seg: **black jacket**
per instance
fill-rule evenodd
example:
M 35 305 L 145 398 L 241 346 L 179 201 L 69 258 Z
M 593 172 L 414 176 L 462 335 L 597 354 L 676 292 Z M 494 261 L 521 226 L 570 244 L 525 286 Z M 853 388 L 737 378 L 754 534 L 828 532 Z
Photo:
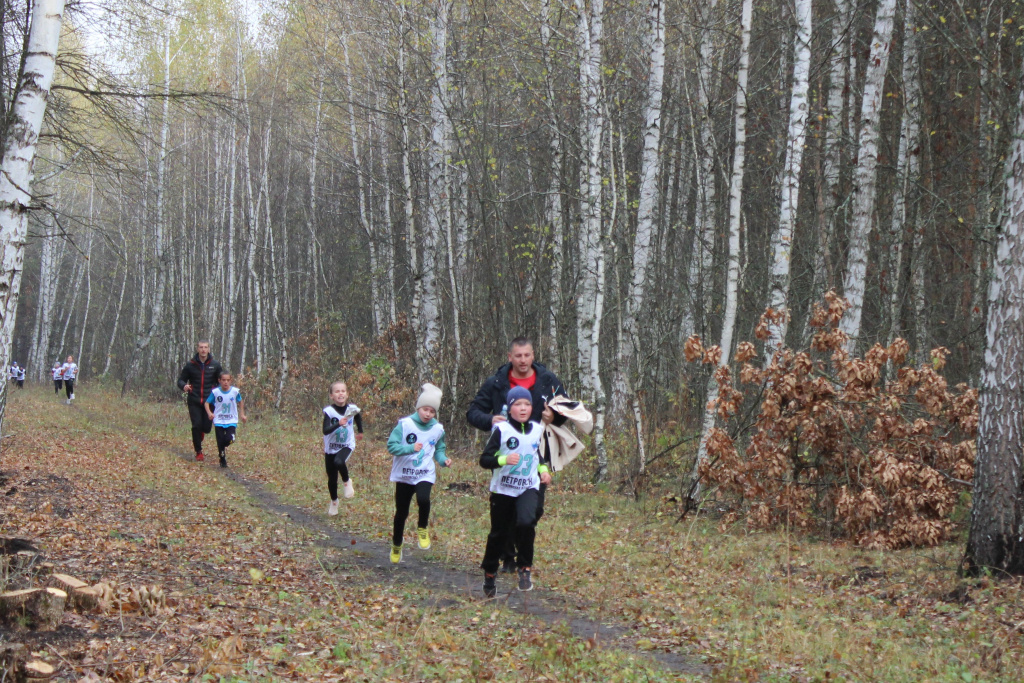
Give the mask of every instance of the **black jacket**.
M 468 422 L 473 426 L 483 431 L 490 431 L 492 427 L 492 417 L 502 412 L 506 397 L 510 389 L 509 374 L 512 368 L 511 363 L 506 363 L 483 383 L 472 402 L 466 414 Z M 531 390 L 533 401 L 533 410 L 530 420 L 540 422 L 546 401 L 555 395 L 566 395 L 563 385 L 556 375 L 541 364 L 534 362 L 533 367 L 536 374 L 536 380 Z M 555 413 L 554 424 L 559 425 L 565 422 L 566 418 Z
M 201 362 L 197 354 L 182 368 L 176 385 L 183 390 L 186 384 L 191 383 L 192 388 L 188 395 L 188 403 L 199 405 L 208 398 L 212 390 L 216 386 L 223 371 L 219 362 L 214 359 L 212 354 L 208 356 L 205 364 Z

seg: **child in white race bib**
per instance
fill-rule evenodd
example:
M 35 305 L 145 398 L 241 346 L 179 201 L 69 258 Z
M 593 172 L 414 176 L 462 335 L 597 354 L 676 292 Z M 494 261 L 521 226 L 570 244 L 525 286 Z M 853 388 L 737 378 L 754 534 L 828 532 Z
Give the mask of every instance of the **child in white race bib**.
M 363 435 L 363 426 L 360 408 L 349 401 L 346 382 L 337 381 L 331 384 L 329 392 L 331 404 L 323 408 L 323 423 L 322 427 L 325 462 L 325 468 L 328 479 L 328 490 L 332 500 L 327 513 L 332 516 L 338 515 L 338 478 L 340 474 L 344 489 L 345 499 L 354 498 L 354 489 L 347 464 L 349 458 L 354 450 L 357 439 L 361 440 Z
M 417 528 L 418 544 L 421 549 L 429 549 L 431 545 L 429 530 L 430 498 L 431 489 L 436 480 L 436 464 L 445 467 L 450 466 L 451 461 L 446 455 L 445 432 L 443 427 L 436 419 L 442 396 L 441 389 L 427 382 L 422 387 L 414 413 L 401 419 L 388 438 L 388 451 L 394 456 L 390 480 L 395 483 L 395 511 L 390 559 L 395 565 L 401 561 L 405 525 L 414 494 L 418 507 L 418 523 Z
M 532 397 L 529 390 L 519 386 L 511 388 L 506 397 L 509 412 L 507 421 L 496 423 L 480 457 L 480 466 L 492 470 L 490 486 L 490 513 L 491 525 L 481 566 L 485 573 L 483 588 L 485 597 L 490 598 L 496 596 L 496 575 L 503 550 L 508 544 L 508 534 L 514 534 L 517 557 L 518 587 L 520 591 L 532 590 L 532 570 L 540 484 L 550 484 L 551 478 L 547 463 L 540 462 L 540 445 L 544 429 L 541 424 L 530 420 L 532 412 Z
M 223 371 L 219 379 L 219 387 L 214 388 L 204 404 L 205 409 L 214 426 L 219 455 L 220 467 L 227 467 L 226 454 L 226 448 L 234 442 L 239 419 L 244 423 L 247 419 L 244 409 L 244 404 L 239 389 L 231 384 L 231 374 Z

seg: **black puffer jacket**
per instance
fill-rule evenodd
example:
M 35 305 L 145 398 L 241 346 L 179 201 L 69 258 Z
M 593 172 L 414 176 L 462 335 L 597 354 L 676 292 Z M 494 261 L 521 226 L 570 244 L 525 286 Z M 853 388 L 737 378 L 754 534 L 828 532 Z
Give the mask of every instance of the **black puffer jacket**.
M 512 368 L 511 363 L 506 363 L 483 383 L 468 410 L 466 416 L 469 423 L 478 429 L 485 431 L 491 431 L 493 415 L 501 414 L 510 387 L 509 374 Z M 541 364 L 534 362 L 533 367 L 536 374 L 536 380 L 531 390 L 533 401 L 533 411 L 530 419 L 539 422 L 547 400 L 556 395 L 566 395 L 563 385 L 556 375 Z M 566 418 L 555 413 L 554 424 L 558 425 L 564 423 Z
M 183 390 L 187 384 L 191 383 L 191 390 L 188 394 L 188 400 L 189 404 L 201 405 L 209 396 L 212 390 L 216 386 L 223 371 L 219 362 L 214 359 L 212 355 L 208 355 L 206 362 L 201 362 L 197 353 L 192 359 L 185 364 L 180 373 L 176 385 Z

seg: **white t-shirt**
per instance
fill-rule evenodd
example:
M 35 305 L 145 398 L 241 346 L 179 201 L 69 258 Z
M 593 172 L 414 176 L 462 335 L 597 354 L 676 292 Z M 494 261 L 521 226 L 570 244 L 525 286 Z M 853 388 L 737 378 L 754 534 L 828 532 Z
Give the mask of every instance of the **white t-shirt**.
M 405 456 L 393 456 L 393 464 L 390 481 L 415 485 L 423 481 L 434 483 L 436 479 L 436 468 L 434 456 L 437 444 L 444 434 L 444 427 L 438 421 L 424 430 L 412 417 L 408 416 L 398 421 L 403 431 L 403 443 L 412 446 L 419 442 L 423 444 L 421 450 Z
M 72 362 L 73 363 L 66 363 L 61 367 L 62 373 L 62 380 L 72 380 L 76 379 L 78 371 L 78 367 L 76 363 Z
M 207 402 L 211 404 L 214 416 L 213 421 L 214 426 L 223 427 L 238 427 L 238 405 L 242 400 L 239 389 L 233 386 L 225 392 L 219 387 L 213 388 Z
M 498 422 L 494 428 L 501 434 L 501 444 L 496 455 L 500 456 L 518 453 L 521 458 L 516 465 L 505 465 L 494 470 L 490 484 L 490 491 L 518 498 L 527 489 L 539 489 L 540 481 L 538 470 L 540 444 L 544 429 L 536 422 L 527 422 L 531 430 L 527 433 L 520 432 L 508 422 Z
M 343 426 L 339 425 L 337 429 L 323 437 L 324 443 L 324 453 L 329 454 L 334 454 L 346 447 L 354 452 L 355 446 L 355 427 L 353 423 L 354 415 L 360 411 L 354 404 L 348 404 L 348 408 L 344 417 L 332 406 L 327 406 L 323 409 L 323 413 L 330 418 L 340 420 L 347 416 L 347 425 Z
M 20 382 L 21 381 L 25 380 L 26 374 L 25 368 L 22 367 L 18 369 L 18 374 L 17 378 Z
M 60 366 L 56 366 L 51 370 L 53 380 L 61 380 L 62 378 L 63 368 Z

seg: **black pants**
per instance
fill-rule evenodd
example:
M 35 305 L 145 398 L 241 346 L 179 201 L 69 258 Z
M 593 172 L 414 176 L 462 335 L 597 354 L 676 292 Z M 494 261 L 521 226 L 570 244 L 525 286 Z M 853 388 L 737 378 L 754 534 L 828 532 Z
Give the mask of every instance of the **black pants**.
M 233 442 L 235 437 L 236 427 L 232 426 L 226 427 L 216 426 L 215 431 L 218 450 L 220 456 L 224 457 L 226 448 Z
M 515 560 L 518 567 L 532 567 L 533 563 L 535 532 L 537 522 L 540 497 L 540 491 L 533 489 L 529 489 L 516 497 L 491 492 L 490 503 L 491 531 L 488 535 L 484 556 L 481 567 L 488 575 L 497 572 L 501 555 L 507 544 L 509 535 L 513 537 L 518 554 Z
M 74 391 L 74 379 L 64 379 L 63 382 L 65 389 L 67 398 L 70 399 Z
M 193 446 L 196 454 L 202 453 L 202 445 L 205 435 L 210 433 L 212 429 L 212 420 L 207 414 L 202 404 L 197 404 L 189 400 L 188 405 L 189 415 L 192 427 L 191 431 Z
M 53 380 L 55 389 L 55 394 L 59 394 L 60 391 L 62 387 L 63 380 L 59 379 L 55 380 Z
M 347 466 L 347 460 L 352 451 L 347 446 L 334 454 L 329 454 L 325 453 L 325 467 L 328 478 L 328 489 L 332 501 L 338 500 L 337 489 L 338 476 L 340 473 L 342 482 L 344 483 L 349 481 L 349 474 Z
M 516 542 L 514 533 L 511 533 L 506 536 L 505 546 L 503 547 L 501 560 L 504 562 L 514 563 L 516 555 Z M 546 490 L 547 484 L 540 483 L 536 515 L 536 520 L 538 523 L 543 515 Z
M 395 505 L 396 509 L 393 526 L 393 545 L 402 545 L 405 523 L 408 516 L 413 495 L 416 497 L 418 509 L 418 528 L 427 528 L 429 523 L 431 482 L 423 481 L 414 485 L 400 482 L 396 482 L 395 495 Z
M 22 389 L 24 388 L 24 380 L 22 379 L 18 379 L 17 382 L 18 387 Z

